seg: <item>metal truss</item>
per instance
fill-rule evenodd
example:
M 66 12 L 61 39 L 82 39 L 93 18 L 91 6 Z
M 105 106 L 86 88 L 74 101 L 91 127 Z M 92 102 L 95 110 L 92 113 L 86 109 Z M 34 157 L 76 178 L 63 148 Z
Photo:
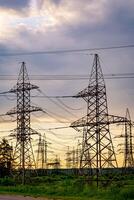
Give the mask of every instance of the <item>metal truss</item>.
M 10 111 L 6 113 L 9 115 L 17 114 L 17 127 L 12 134 L 10 135 L 15 137 L 16 139 L 16 144 L 13 157 L 15 161 L 15 168 L 22 172 L 21 175 L 22 175 L 22 179 L 23 185 L 25 182 L 25 175 L 26 169 L 35 169 L 35 162 L 31 141 L 31 136 L 34 134 L 39 134 L 31 128 L 30 121 L 31 121 L 30 116 L 31 112 L 40 111 L 43 109 L 33 106 L 31 106 L 30 94 L 31 90 L 36 89 L 38 89 L 38 87 L 34 85 L 31 84 L 28 75 L 26 68 L 26 66 L 24 62 L 23 61 L 21 67 L 20 72 L 18 77 L 17 84 L 8 92 L 13 93 L 17 94 L 17 107 L 14 108 Z
M 38 146 L 37 154 L 36 165 L 37 168 L 42 168 L 43 170 L 45 166 L 46 168 L 47 162 L 47 142 L 45 138 L 45 134 L 43 138 L 40 133 L 39 137 Z
M 126 111 L 126 118 L 129 120 L 125 122 L 125 136 L 124 134 L 125 141 L 124 158 L 124 162 L 123 166 L 125 169 L 130 167 L 130 168 L 134 167 L 134 163 L 133 152 L 133 145 L 132 138 L 133 140 L 132 131 L 133 122 L 131 120 L 130 114 L 128 108 Z
M 118 166 L 110 132 L 110 124 L 114 124 L 127 121 L 128 120 L 124 117 L 116 116 L 108 114 L 108 109 L 106 92 L 106 88 L 102 71 L 100 64 L 99 58 L 98 54 L 95 54 L 94 57 L 93 65 L 90 78 L 88 87 L 80 92 L 74 97 L 78 98 L 82 98 L 86 101 L 87 105 L 87 115 L 84 117 L 72 123 L 70 126 L 77 130 L 79 130 L 84 127 L 83 137 L 84 139 L 82 150 L 80 167 L 83 168 L 95 168 L 97 176 L 101 173 L 101 169 L 107 167 L 114 168 Z

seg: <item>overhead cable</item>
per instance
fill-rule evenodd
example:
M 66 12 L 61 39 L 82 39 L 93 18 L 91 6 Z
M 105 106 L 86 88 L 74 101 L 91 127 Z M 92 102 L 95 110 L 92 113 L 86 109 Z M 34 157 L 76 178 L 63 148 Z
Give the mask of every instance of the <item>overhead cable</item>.
M 15 56 L 28 56 L 37 55 L 52 54 L 64 54 L 73 53 L 84 52 L 93 51 L 108 50 L 119 49 L 134 48 L 134 44 L 129 44 L 127 45 L 122 45 L 114 46 L 100 47 L 86 48 L 70 49 L 60 49 L 59 51 L 59 49 L 47 51 L 48 50 L 41 51 L 37 51 L 21 52 L 12 52 L 14 53 L 10 52 L 6 53 L 0 52 L 0 56 L 2 57 L 3 56 L 8 57 L 12 56 L 10 57 Z

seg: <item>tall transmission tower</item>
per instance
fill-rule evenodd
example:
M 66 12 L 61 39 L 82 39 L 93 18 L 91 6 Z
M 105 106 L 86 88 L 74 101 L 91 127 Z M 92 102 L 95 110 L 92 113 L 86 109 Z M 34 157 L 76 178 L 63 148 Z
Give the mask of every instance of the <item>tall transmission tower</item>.
M 78 141 L 76 151 L 76 160 L 75 158 L 76 162 L 76 168 L 79 168 L 80 164 L 80 160 L 81 150 L 81 146 L 80 148 L 81 145 L 79 141 L 78 139 Z
M 48 142 L 47 142 L 45 134 L 44 133 L 44 137 L 45 149 L 45 160 L 44 158 L 45 165 L 46 170 L 47 169 L 48 155 Z
M 125 137 L 125 142 L 124 157 L 124 162 L 123 166 L 125 169 L 129 167 L 134 167 L 134 162 L 133 153 L 133 149 L 132 136 L 133 138 L 132 133 L 132 123 L 130 115 L 128 108 L 127 107 L 126 114 L 126 118 L 129 120 L 125 122 L 125 134 L 124 139 Z
M 15 93 L 17 96 L 17 107 L 14 108 L 10 111 L 6 113 L 9 115 L 17 114 L 17 127 L 11 135 L 15 137 L 17 141 L 16 140 L 16 144 L 13 157 L 16 162 L 16 166 L 15 167 L 20 170 L 22 178 L 22 183 L 25 184 L 25 177 L 26 169 L 36 168 L 35 167 L 35 162 L 31 141 L 31 136 L 34 134 L 39 134 L 34 130 L 32 129 L 30 123 L 31 119 L 30 116 L 31 112 L 40 111 L 42 111 L 42 109 L 38 107 L 32 106 L 31 105 L 30 96 L 31 90 L 36 89 L 38 89 L 38 86 L 32 85 L 30 82 L 26 68 L 26 66 L 24 62 L 22 62 L 22 63 L 18 78 L 17 83 L 9 92 L 11 93 Z
M 40 133 L 39 137 L 38 146 L 37 154 L 36 163 L 36 167 L 39 168 L 43 168 L 41 169 L 47 168 L 47 145 L 48 147 L 46 139 L 45 134 L 44 134 L 43 138 Z
M 71 154 L 72 154 L 68 145 L 68 149 L 66 153 L 66 166 L 67 170 L 69 168 L 71 168 L 71 160 L 72 162 Z
M 129 168 L 130 168 L 134 167 L 133 149 L 133 141 L 132 128 L 134 124 L 133 123 L 131 120 L 129 109 L 127 107 L 126 112 L 125 118 L 127 119 L 123 125 L 124 125 L 124 133 L 120 135 L 115 137 L 116 138 L 122 138 L 124 139 L 124 143 L 118 144 L 118 146 L 122 146 L 124 147 L 119 149 L 120 153 L 123 153 L 124 154 L 123 167 L 123 171 L 126 171 L 128 167 Z
M 44 166 L 45 154 L 45 147 L 44 140 L 42 138 L 41 134 L 39 135 L 38 148 L 37 152 L 36 165 L 37 168 L 42 168 L 43 170 Z
M 82 145 L 82 149 L 80 157 L 80 170 L 86 166 L 86 168 L 87 168 L 91 169 L 92 167 L 90 155 L 90 151 L 88 150 L 90 150 L 89 146 L 91 145 L 87 143 L 87 127 L 84 127 L 83 130 L 83 134 Z
M 72 155 L 72 168 L 75 168 L 76 166 L 76 151 L 74 147 L 73 146 Z
M 123 117 L 122 117 L 111 115 L 108 114 L 107 98 L 106 93 L 106 88 L 102 71 L 100 63 L 98 54 L 95 54 L 94 57 L 93 65 L 89 81 L 89 83 L 88 87 L 80 92 L 75 96 L 74 97 L 78 98 L 82 98 L 86 101 L 87 105 L 87 115 L 84 117 L 72 123 L 71 126 L 77 130 L 81 128 L 85 127 L 86 132 L 84 134 L 86 135 L 82 138 L 85 138 L 82 152 L 81 161 L 81 168 L 89 168 L 89 164 L 91 167 L 96 169 L 97 181 L 97 187 L 98 185 L 98 177 L 102 170 L 100 169 L 104 168 L 109 165 L 114 168 L 117 167 L 117 162 L 115 154 L 111 136 L 109 126 L 111 124 L 123 122 L 127 120 Z M 90 157 L 87 158 L 88 152 L 90 153 Z M 107 153 L 109 150 L 109 154 Z M 112 161 L 111 163 L 111 159 L 112 157 Z M 111 148 L 108 147 L 110 146 Z

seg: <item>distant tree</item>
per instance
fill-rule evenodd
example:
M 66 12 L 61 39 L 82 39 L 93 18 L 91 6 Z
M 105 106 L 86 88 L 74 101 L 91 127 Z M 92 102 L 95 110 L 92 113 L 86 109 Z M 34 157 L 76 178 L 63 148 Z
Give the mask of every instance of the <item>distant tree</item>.
M 12 156 L 13 151 L 12 146 L 9 145 L 8 140 L 7 141 L 4 137 L 0 143 L 0 176 L 2 177 L 10 175 L 10 173 L 12 166 L 12 159 L 13 161 Z

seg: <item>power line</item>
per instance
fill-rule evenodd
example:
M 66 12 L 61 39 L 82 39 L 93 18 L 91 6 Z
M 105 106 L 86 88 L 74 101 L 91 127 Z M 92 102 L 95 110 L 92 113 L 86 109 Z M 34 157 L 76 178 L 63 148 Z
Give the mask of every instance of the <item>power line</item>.
M 60 103 L 65 107 L 71 110 L 81 110 L 85 107 L 78 108 L 74 108 L 67 105 L 59 98 L 60 99 L 57 99 L 59 103 Z
M 74 80 L 72 81 L 77 80 L 85 80 L 89 78 L 89 75 L 31 75 L 31 78 L 34 77 L 33 80 Z M 111 74 L 106 74 L 104 75 L 105 79 L 130 79 L 134 78 L 134 73 L 113 73 Z M 48 96 L 45 94 L 40 96 L 38 95 L 32 95 L 31 97 L 48 98 L 71 98 L 75 96 L 66 95 L 65 97 L 65 95 L 61 96 Z M 11 80 L 16 80 L 15 75 L 0 75 L 0 80 L 10 80 L 11 77 Z M 11 92 L 10 91 L 6 91 L 4 92 L 0 92 L 0 96 L 4 96 L 7 97 L 7 94 Z M 8 95 L 8 97 L 15 97 L 12 95 Z M 13 99 L 8 99 L 11 100 L 15 100 Z
M 104 50 L 102 51 L 107 50 L 119 49 L 134 48 L 134 44 L 130 44 L 132 45 L 124 45 L 114 46 L 100 47 L 88 48 L 72 49 L 64 49 L 56 50 L 46 51 L 48 50 L 42 51 L 38 51 L 24 52 L 20 52 L 16 53 L 18 52 L 10 53 L 11 52 L 7 53 L 2 53 L 1 51 L 0 55 L 1 57 L 4 56 L 28 56 L 35 55 L 50 54 L 63 54 L 83 52 L 90 51 L 97 51 Z
M 63 105 L 59 105 L 59 103 L 55 101 L 51 98 L 48 97 L 50 96 L 48 96 L 43 92 L 40 90 L 41 93 L 45 96 L 46 96 L 47 99 L 54 104 L 60 108 L 74 117 L 78 117 L 73 113 L 72 114 L 69 110 L 68 112 L 68 109 L 66 109 L 65 105 L 61 104 Z M 61 103 L 61 102 L 60 101 L 60 103 Z
M 53 130 L 57 130 L 61 129 L 72 128 L 69 126 L 64 126 L 60 127 L 49 128 L 37 129 L 40 130 L 46 131 Z
M 46 114 L 50 117 L 56 120 L 56 121 L 60 123 L 65 123 L 63 124 L 68 123 L 69 123 L 71 122 L 66 119 L 67 121 L 66 122 L 59 119 L 59 118 L 63 119 L 63 116 L 60 116 L 58 113 L 58 115 L 51 111 L 45 108 L 43 108 L 42 111 L 42 113 Z M 47 98 L 49 97 L 45 95 L 46 99 Z M 34 103 L 32 103 L 35 105 L 38 105 Z M 64 118 L 65 120 L 65 117 Z
M 84 80 L 89 79 L 89 75 L 87 74 L 77 74 L 73 75 L 73 74 L 66 75 L 62 74 L 63 75 L 30 75 L 30 80 L 43 80 L 41 81 L 46 80 Z M 119 79 L 130 78 L 134 78 L 134 73 L 132 72 L 130 73 L 118 73 L 104 74 L 104 78 L 107 79 Z M 17 79 L 16 75 L 0 75 L 0 80 L 17 80 Z

